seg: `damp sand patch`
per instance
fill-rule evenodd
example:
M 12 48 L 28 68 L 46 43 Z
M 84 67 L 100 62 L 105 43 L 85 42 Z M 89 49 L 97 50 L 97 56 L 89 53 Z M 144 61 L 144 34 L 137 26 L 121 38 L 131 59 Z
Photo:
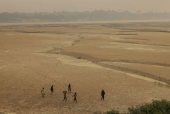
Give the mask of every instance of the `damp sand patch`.
M 74 57 L 63 55 L 58 54 L 57 59 L 61 61 L 62 63 L 67 64 L 79 66 L 85 66 L 97 68 L 103 68 L 100 66 L 95 64 L 90 61 L 86 60 L 81 57 L 81 59 L 76 58 Z
M 96 64 L 95 64 L 92 62 L 85 59 L 83 59 L 83 57 L 76 58 L 71 56 L 64 55 L 60 54 L 48 54 L 38 53 L 34 53 L 32 54 L 43 56 L 45 55 L 45 57 L 50 57 L 55 58 L 61 62 L 61 63 L 66 64 L 78 66 L 84 66 L 96 68 L 104 68 L 100 66 Z

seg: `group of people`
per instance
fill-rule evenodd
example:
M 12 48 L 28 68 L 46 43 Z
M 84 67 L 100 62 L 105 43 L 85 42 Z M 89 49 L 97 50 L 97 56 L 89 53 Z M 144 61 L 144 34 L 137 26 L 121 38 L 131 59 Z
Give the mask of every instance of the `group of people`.
M 63 91 L 64 97 L 63 101 L 67 101 L 67 96 L 66 98 L 67 91 L 65 91 L 67 90 Z M 75 94 L 71 97 L 74 97 L 74 100 L 77 104 L 77 93 L 75 91 Z M 44 99 L 45 93 L 44 87 L 41 91 L 42 96 Z M 69 83 L 68 88 L 68 92 L 72 93 L 71 92 L 71 85 Z M 51 89 L 51 95 L 52 95 L 54 91 L 53 86 L 52 84 Z
M 104 88 L 101 92 L 101 100 L 104 100 L 105 93 Z M 66 98 L 67 91 L 65 91 L 67 90 L 63 91 L 64 97 L 63 101 L 67 101 L 67 96 Z M 74 100 L 77 104 L 77 93 L 75 91 L 75 94 L 71 97 L 74 97 Z M 42 95 L 43 99 L 45 95 L 44 87 L 41 91 Z M 71 85 L 69 83 L 68 88 L 68 92 L 72 93 L 71 92 Z M 52 95 L 54 90 L 53 89 L 53 84 L 51 87 L 51 95 Z
M 67 91 L 63 91 L 64 97 L 63 101 L 67 101 L 67 96 L 66 98 Z M 77 104 L 77 93 L 75 91 L 75 94 L 71 97 L 74 97 L 74 100 Z M 71 85 L 69 83 L 68 88 L 68 92 L 72 93 L 71 92 Z

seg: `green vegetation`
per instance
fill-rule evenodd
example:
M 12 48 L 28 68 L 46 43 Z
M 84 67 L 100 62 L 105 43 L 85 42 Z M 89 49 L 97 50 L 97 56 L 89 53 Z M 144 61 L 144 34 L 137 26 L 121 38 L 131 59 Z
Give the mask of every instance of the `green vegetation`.
M 82 59 L 82 57 L 77 57 L 77 59 Z
M 111 111 L 107 111 L 106 114 L 120 114 L 119 111 L 113 110 Z
M 170 114 L 170 101 L 163 100 L 159 101 L 157 100 L 153 100 L 152 103 L 148 103 L 144 105 L 140 106 L 132 107 L 128 108 L 128 113 L 122 113 L 125 114 Z M 118 112 L 120 111 L 114 110 L 110 111 L 107 111 L 107 112 L 103 114 L 122 114 Z M 98 114 L 97 111 L 96 114 Z
M 165 100 L 159 101 L 156 100 L 151 103 L 150 104 L 148 103 L 144 105 L 135 107 L 134 109 L 134 107 L 128 108 L 129 112 L 129 114 L 170 114 L 170 102 L 169 102 Z

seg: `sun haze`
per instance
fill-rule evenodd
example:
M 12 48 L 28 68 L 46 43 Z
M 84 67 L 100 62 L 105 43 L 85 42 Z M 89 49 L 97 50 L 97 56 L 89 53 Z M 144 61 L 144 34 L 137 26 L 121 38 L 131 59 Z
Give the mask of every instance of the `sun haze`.
M 71 11 L 69 12 L 76 11 L 80 11 L 80 12 L 84 11 L 103 10 L 111 10 L 122 11 L 127 10 L 133 12 L 141 11 L 142 12 L 151 12 L 149 11 L 156 12 L 169 12 L 170 10 L 169 3 L 170 5 L 170 0 L 1 0 L 0 3 L 0 12 L 44 12 L 63 11 Z

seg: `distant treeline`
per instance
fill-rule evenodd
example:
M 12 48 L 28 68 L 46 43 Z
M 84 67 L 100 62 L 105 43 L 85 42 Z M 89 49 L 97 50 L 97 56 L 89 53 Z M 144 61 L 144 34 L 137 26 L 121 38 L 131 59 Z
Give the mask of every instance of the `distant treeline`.
M 113 11 L 95 10 L 95 11 L 88 12 L 90 11 L 78 12 L 67 12 L 67 11 L 48 13 L 49 12 L 31 13 L 21 13 L 17 12 L 13 13 L 8 13 L 6 12 L 0 13 L 0 22 L 27 22 L 44 21 L 48 21 L 61 22 L 65 22 L 90 21 L 117 21 L 136 20 L 170 20 L 170 12 L 161 13 L 155 12 L 149 12 L 143 13 L 137 12 L 139 13 L 134 13 L 127 11 L 119 12 L 112 10 Z

